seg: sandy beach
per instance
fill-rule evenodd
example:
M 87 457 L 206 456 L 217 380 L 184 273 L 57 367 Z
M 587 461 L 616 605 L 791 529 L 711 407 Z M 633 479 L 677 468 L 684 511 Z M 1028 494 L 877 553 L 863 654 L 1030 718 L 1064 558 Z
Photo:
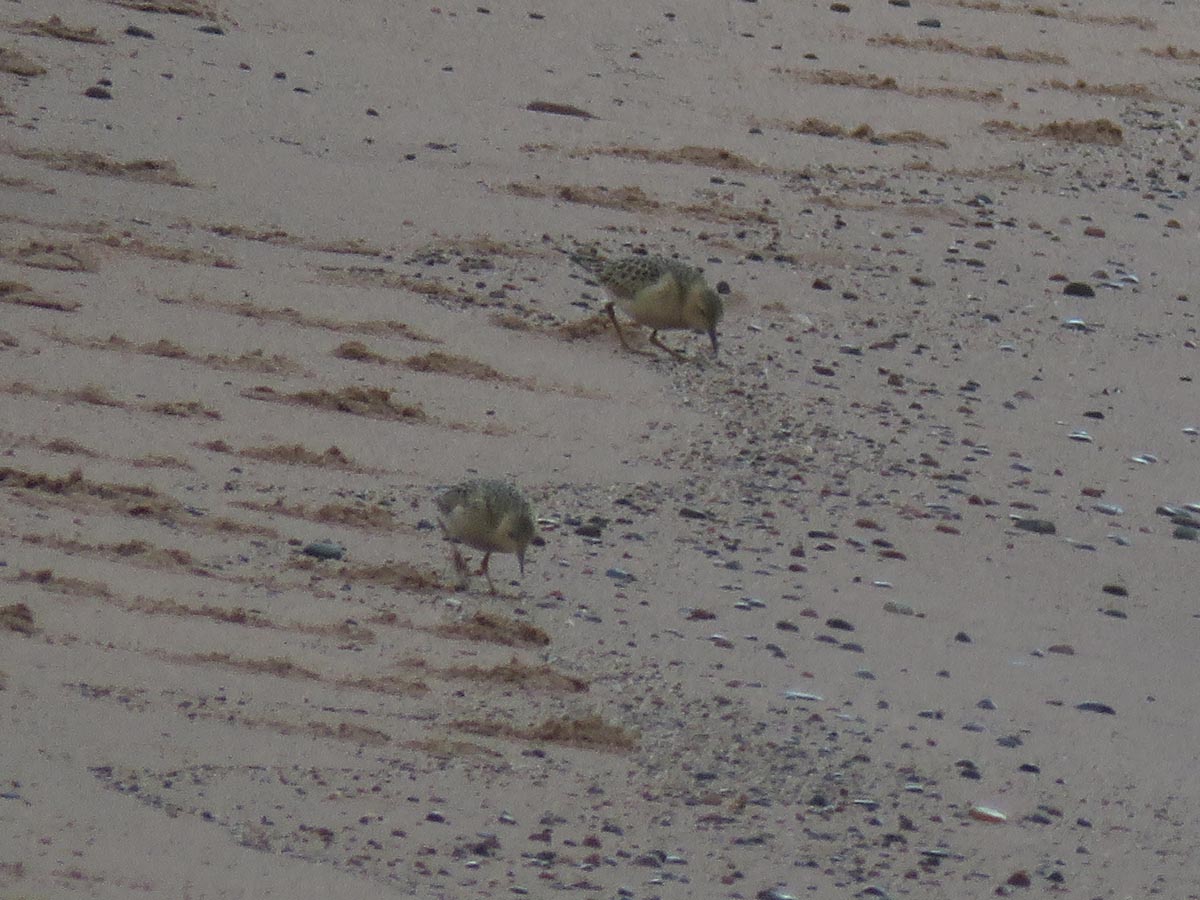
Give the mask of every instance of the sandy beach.
M 55 898 L 758 898 L 1200 897 L 1197 660 L 1200 649 L 1200 426 L 1196 178 L 1200 108 L 1200 23 L 1189 3 L 926 0 L 494 4 L 21 0 L 4 5 L 0 73 L 0 900 Z M 662 255 L 700 269 L 724 302 L 718 357 L 705 334 L 661 331 L 676 361 L 626 317 L 624 349 L 604 313 L 605 289 L 568 255 Z M 533 503 L 540 539 L 524 560 L 494 553 L 489 574 L 460 587 L 434 501 L 446 486 L 474 477 L 512 480 Z

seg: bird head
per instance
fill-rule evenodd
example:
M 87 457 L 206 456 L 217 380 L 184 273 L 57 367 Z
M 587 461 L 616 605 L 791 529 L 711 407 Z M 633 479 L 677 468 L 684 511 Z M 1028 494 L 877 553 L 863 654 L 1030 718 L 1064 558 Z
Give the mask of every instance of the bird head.
M 527 509 L 523 511 L 509 515 L 503 525 L 504 532 L 516 547 L 516 554 L 522 576 L 524 573 L 525 554 L 528 545 L 535 539 L 536 529 L 532 515 Z
M 686 313 L 689 326 L 695 331 L 707 333 L 711 341 L 715 356 L 718 352 L 717 325 L 723 316 L 724 308 L 720 297 L 715 290 L 706 284 L 701 283 L 694 286 L 687 296 Z

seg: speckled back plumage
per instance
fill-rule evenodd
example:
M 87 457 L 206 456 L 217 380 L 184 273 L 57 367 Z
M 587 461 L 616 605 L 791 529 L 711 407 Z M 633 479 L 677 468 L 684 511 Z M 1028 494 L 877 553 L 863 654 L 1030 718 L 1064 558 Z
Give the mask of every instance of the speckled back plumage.
M 599 281 L 618 298 L 633 298 L 639 290 L 654 284 L 667 274 L 671 275 L 684 290 L 693 283 L 704 280 L 702 274 L 696 269 L 683 263 L 660 256 L 630 256 L 607 261 L 596 274 Z

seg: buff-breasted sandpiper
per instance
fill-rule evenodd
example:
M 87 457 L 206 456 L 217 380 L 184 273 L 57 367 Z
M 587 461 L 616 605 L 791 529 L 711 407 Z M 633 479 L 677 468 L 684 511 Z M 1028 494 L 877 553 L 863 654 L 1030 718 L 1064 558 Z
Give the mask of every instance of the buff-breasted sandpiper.
M 436 501 L 444 534 L 452 541 L 464 543 L 485 553 L 478 573 L 486 576 L 491 593 L 497 593 L 487 568 L 491 553 L 511 553 L 516 554 L 520 570 L 523 575 L 526 549 L 535 536 L 536 530 L 530 504 L 518 488 L 504 481 L 477 479 L 467 481 L 445 490 Z M 465 582 L 468 567 L 456 545 L 453 558 L 457 570 Z
M 699 270 L 681 262 L 659 256 L 629 256 L 609 259 L 574 252 L 571 259 L 593 274 L 609 293 L 611 300 L 605 306 L 622 345 L 629 350 L 615 313 L 617 306 L 636 322 L 651 329 L 650 343 L 679 359 L 680 353 L 662 343 L 657 336 L 660 330 L 684 329 L 708 334 L 715 356 L 718 351 L 717 326 L 725 311 L 719 295 L 707 282 Z

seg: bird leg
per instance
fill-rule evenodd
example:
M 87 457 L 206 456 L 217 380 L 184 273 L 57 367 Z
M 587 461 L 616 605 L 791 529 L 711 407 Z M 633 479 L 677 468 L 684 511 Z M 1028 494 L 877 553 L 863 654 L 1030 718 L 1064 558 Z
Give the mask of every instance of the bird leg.
M 490 592 L 493 596 L 497 593 L 495 587 L 488 570 L 488 565 L 490 558 L 490 552 L 485 552 L 480 569 L 476 574 L 486 576 Z
M 458 586 L 459 589 L 465 589 L 468 584 L 469 568 L 467 562 L 457 544 L 452 544 L 452 561 L 459 577 Z
M 649 341 L 651 344 L 665 351 L 677 360 L 681 361 L 685 359 L 685 355 L 667 346 L 659 339 L 657 330 L 652 331 Z
M 615 314 L 615 304 L 609 301 L 604 308 L 608 314 L 622 346 L 627 350 L 632 350 L 627 343 L 622 332 Z

